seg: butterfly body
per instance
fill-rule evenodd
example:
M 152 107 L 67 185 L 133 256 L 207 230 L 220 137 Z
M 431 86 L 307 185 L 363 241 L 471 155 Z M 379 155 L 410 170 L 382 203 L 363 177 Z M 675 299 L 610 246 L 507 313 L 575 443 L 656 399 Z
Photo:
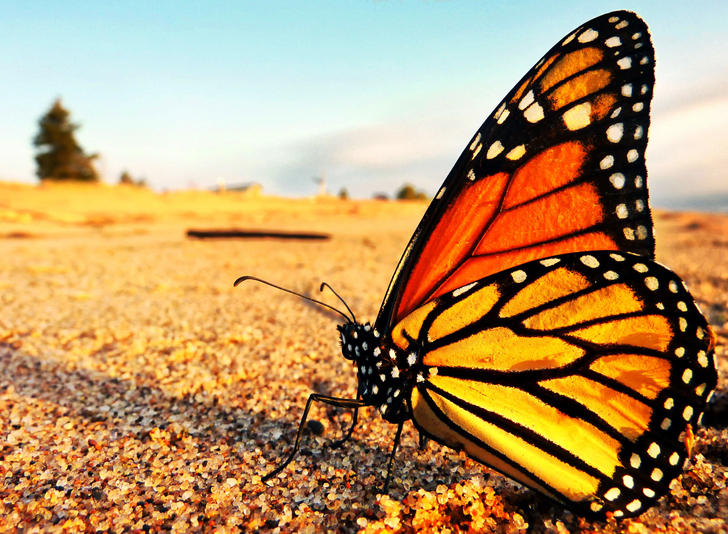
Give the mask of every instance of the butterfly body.
M 387 421 L 398 425 L 388 473 L 404 422 L 411 419 L 420 434 L 458 450 L 585 515 L 625 517 L 639 515 L 664 495 L 689 459 L 681 436 L 697 426 L 718 379 L 714 357 L 715 336 L 679 276 L 654 261 L 655 246 L 646 179 L 645 153 L 654 75 L 654 52 L 645 23 L 633 13 L 618 10 L 586 22 L 555 45 L 511 91 L 472 138 L 433 200 L 399 262 L 374 325 L 350 321 L 338 327 L 344 356 L 356 364 L 359 379 L 356 400 L 311 395 L 304 414 L 304 421 L 313 400 L 350 408 L 374 406 Z M 301 425 L 293 453 L 269 478 L 290 463 L 301 439 Z
M 410 418 L 409 406 L 406 401 L 406 393 L 411 387 L 412 376 L 407 361 L 407 356 L 403 355 L 401 349 L 396 347 L 368 324 L 347 323 L 338 327 L 344 356 L 356 363 L 358 378 L 358 396 L 368 405 L 376 407 L 384 419 L 392 423 L 399 423 Z

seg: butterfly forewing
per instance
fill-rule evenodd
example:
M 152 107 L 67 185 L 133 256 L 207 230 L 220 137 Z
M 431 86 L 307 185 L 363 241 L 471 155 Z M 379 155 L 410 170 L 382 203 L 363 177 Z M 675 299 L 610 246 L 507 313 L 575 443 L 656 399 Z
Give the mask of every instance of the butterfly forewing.
M 393 338 L 403 352 L 419 350 L 418 379 L 410 398 L 413 421 L 419 430 L 439 442 L 460 450 L 525 484 L 589 514 L 614 513 L 617 517 L 639 515 L 668 491 L 669 482 L 681 473 L 687 454 L 680 437 L 688 424 L 696 425 L 718 380 L 713 360 L 714 339 L 711 330 L 679 278 L 666 268 L 639 255 L 601 251 L 557 256 L 530 263 L 491 276 L 444 295 L 411 314 L 393 328 Z
M 390 327 L 424 302 L 493 273 L 539 258 L 576 251 L 616 250 L 654 257 L 654 243 L 646 183 L 645 152 L 654 77 L 654 52 L 645 23 L 633 13 L 620 11 L 597 17 L 563 39 L 542 58 L 500 104 L 469 143 L 440 190 L 410 242 L 392 280 L 376 324 L 381 330 Z

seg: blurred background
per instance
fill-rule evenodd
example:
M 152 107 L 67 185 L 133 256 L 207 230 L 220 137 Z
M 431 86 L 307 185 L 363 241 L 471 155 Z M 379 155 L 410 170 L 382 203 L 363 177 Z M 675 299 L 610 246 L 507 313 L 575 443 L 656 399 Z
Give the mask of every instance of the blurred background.
M 137 182 L 158 191 L 258 184 L 266 195 L 306 196 L 325 189 L 335 195 L 345 189 L 351 197 L 393 196 L 405 182 L 432 196 L 471 136 L 508 91 L 551 46 L 581 23 L 612 9 L 633 9 L 650 25 L 657 56 L 657 81 L 647 159 L 654 207 L 728 211 L 728 146 L 728 3 L 723 1 L 584 1 L 498 3 L 481 0 L 425 1 L 198 1 L 167 3 L 136 0 L 115 3 L 72 0 L 65 2 L 0 2 L 0 181 L 37 184 L 34 138 L 39 134 L 39 120 L 58 104 L 69 113 L 68 120 L 78 125 L 74 136 L 104 183 Z

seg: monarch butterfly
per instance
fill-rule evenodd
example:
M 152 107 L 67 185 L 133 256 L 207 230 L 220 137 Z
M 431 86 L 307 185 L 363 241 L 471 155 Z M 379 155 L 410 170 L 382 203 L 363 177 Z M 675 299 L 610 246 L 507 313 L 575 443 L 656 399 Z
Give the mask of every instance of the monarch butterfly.
M 681 279 L 653 260 L 655 244 L 646 183 L 645 151 L 654 78 L 654 52 L 645 23 L 634 12 L 615 11 L 586 22 L 559 42 L 528 72 L 483 124 L 461 155 L 420 222 L 395 271 L 374 325 L 357 323 L 354 316 L 338 328 L 344 357 L 353 361 L 359 374 L 356 399 L 341 399 L 314 394 L 309 397 L 292 454 L 264 479 L 279 473 L 295 456 L 309 409 L 314 400 L 355 409 L 353 423 L 345 438 L 351 437 L 359 406 L 375 406 L 386 421 L 398 425 L 385 486 L 387 490 L 403 423 L 410 418 L 421 435 L 458 450 L 584 515 L 598 518 L 638 516 L 664 495 L 689 458 L 680 435 L 697 424 L 718 380 L 714 355 L 715 337 Z

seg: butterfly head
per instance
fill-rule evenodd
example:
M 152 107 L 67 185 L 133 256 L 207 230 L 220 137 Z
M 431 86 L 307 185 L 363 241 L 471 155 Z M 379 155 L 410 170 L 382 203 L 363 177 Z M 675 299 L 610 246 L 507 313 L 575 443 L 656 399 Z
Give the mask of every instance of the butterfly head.
M 336 326 L 340 333 L 340 340 L 344 357 L 349 360 L 359 362 L 369 359 L 373 354 L 378 343 L 379 333 L 371 327 L 370 323 L 362 324 L 352 322 Z

